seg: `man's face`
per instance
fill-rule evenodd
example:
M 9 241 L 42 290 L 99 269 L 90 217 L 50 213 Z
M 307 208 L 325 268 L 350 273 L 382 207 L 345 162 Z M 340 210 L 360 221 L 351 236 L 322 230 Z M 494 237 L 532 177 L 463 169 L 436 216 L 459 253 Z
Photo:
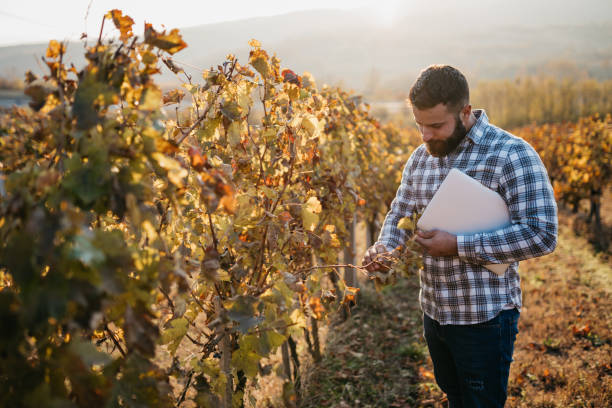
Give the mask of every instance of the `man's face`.
M 422 136 L 423 141 L 426 145 L 428 151 L 432 156 L 439 157 L 446 156 L 454 150 L 467 134 L 467 130 L 460 118 L 462 113 L 449 112 L 446 106 L 441 103 L 431 108 L 421 110 L 413 106 L 412 108 L 416 123 Z

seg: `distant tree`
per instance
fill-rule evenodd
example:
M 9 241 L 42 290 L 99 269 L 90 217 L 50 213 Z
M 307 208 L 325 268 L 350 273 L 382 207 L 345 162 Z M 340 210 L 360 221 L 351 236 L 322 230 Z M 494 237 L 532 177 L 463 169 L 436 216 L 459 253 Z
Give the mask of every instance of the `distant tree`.
M 598 81 L 591 79 L 576 80 L 568 78 L 560 79 L 550 76 L 530 76 L 509 80 L 482 81 L 475 88 L 471 95 L 472 105 L 486 109 L 488 116 L 498 125 L 507 128 L 517 127 L 529 124 L 539 124 L 575 121 L 582 117 L 596 114 L 605 115 L 612 112 L 612 80 Z

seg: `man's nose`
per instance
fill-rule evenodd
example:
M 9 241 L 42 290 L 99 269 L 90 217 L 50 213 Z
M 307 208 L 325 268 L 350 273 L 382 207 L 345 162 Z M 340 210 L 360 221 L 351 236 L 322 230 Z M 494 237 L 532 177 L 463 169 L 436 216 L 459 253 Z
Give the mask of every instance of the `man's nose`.
M 432 139 L 433 135 L 433 133 L 432 129 L 429 129 L 425 127 L 423 127 L 422 132 L 422 138 L 424 142 L 427 142 Z

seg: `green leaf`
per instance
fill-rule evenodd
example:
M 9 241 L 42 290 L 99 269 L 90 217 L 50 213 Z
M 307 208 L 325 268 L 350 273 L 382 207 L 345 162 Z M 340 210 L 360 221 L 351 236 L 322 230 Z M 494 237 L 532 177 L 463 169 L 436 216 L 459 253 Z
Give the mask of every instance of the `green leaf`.
M 97 349 L 91 342 L 75 339 L 70 343 L 70 347 L 71 351 L 78 355 L 86 366 L 90 367 L 93 365 L 97 365 L 103 367 L 110 363 L 113 359 L 108 354 L 98 351 Z
M 66 167 L 68 171 L 62 182 L 62 187 L 69 191 L 80 200 L 81 204 L 85 206 L 89 206 L 106 194 L 108 190 L 108 183 L 110 172 L 108 163 L 92 160 L 84 164 L 78 154 L 66 160 Z
M 257 352 L 262 349 L 261 339 L 254 335 L 247 335 L 240 338 L 239 343 L 239 349 L 233 352 L 232 355 L 231 363 L 234 368 L 244 370 L 245 374 L 250 377 L 255 377 L 258 372 L 258 363 L 263 356 Z M 266 352 L 261 354 L 267 354 Z
M 276 331 L 271 330 L 263 333 L 266 337 L 267 341 L 269 345 L 273 350 L 282 345 L 287 339 L 287 337 L 283 336 L 283 335 L 276 332 Z
M 230 100 L 223 103 L 220 110 L 223 115 L 232 121 L 238 121 L 241 117 L 242 111 L 238 103 L 234 101 Z
M 251 350 L 246 350 L 242 348 L 233 352 L 231 362 L 232 366 L 238 370 L 243 370 L 247 376 L 253 378 L 257 376 L 258 370 L 258 364 L 261 358 L 261 357 Z
M 95 74 L 88 73 L 83 80 L 79 83 L 72 108 L 73 114 L 77 119 L 77 128 L 84 130 L 96 125 L 100 122 L 101 118 L 99 106 L 105 106 L 114 103 L 118 100 L 118 89 L 115 89 L 106 82 L 98 81 Z
M 228 317 L 238 323 L 237 329 L 244 334 L 251 328 L 263 321 L 263 316 L 255 316 L 255 306 L 258 302 L 257 298 L 250 296 L 237 296 L 232 299 L 232 305 L 228 312 Z
M 204 142 L 209 141 L 213 138 L 218 131 L 218 128 L 221 123 L 223 119 L 223 115 L 219 115 L 219 116 L 213 119 L 207 120 L 204 123 L 197 131 L 197 137 L 200 142 Z
M 266 291 L 261 297 L 262 300 L 275 304 L 288 306 L 292 304 L 293 298 L 295 294 L 287 285 L 283 280 L 280 279 L 275 282 L 274 286 Z
M 78 260 L 87 266 L 92 266 L 104 262 L 105 258 L 105 254 L 93 245 L 90 239 L 84 234 L 75 236 L 70 252 L 71 257 Z
M 169 352 L 174 355 L 179 345 L 183 338 L 187 334 L 188 326 L 188 322 L 186 318 L 182 317 L 170 321 L 170 328 L 163 331 L 161 336 L 161 340 L 162 344 L 167 344 Z

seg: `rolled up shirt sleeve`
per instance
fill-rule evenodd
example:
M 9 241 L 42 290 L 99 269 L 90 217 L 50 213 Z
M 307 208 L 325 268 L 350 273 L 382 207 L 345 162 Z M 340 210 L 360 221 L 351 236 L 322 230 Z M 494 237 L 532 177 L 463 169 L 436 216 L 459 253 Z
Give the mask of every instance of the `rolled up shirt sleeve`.
M 464 261 L 476 264 L 511 263 L 551 253 L 556 248 L 558 227 L 557 206 L 547 172 L 540 158 L 533 148 L 525 142 L 521 141 L 511 148 L 503 167 L 499 183 L 499 191 L 509 208 L 511 224 L 501 229 L 491 232 L 457 236 L 458 257 Z
M 382 244 L 390 251 L 403 244 L 408 237 L 408 231 L 397 228 L 398 223 L 401 218 L 411 216 L 415 210 L 416 204 L 414 198 L 410 179 L 416 151 L 415 150 L 408 160 L 403 170 L 401 182 L 394 199 L 391 204 L 390 209 L 386 216 L 377 242 Z

